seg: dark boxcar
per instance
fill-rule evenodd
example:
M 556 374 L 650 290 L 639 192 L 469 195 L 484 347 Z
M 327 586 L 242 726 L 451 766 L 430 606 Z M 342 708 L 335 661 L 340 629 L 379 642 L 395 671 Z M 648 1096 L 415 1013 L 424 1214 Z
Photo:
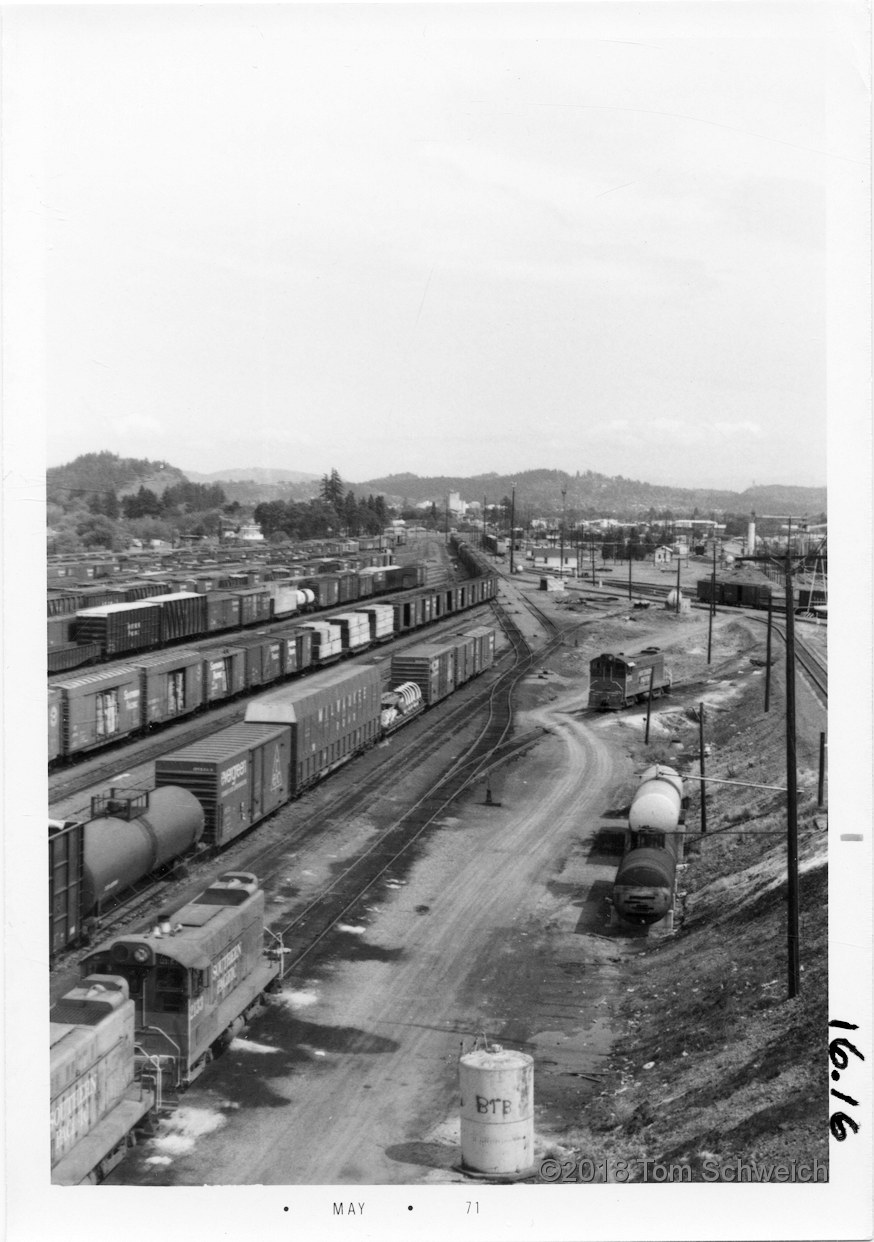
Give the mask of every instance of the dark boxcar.
M 316 606 L 320 608 L 335 607 L 339 601 L 339 583 L 335 577 L 320 575 L 304 579 L 302 585 L 312 591 L 314 595 Z
M 453 646 L 440 643 L 426 643 L 392 655 L 391 667 L 392 685 L 411 680 L 421 689 L 424 701 L 430 706 L 452 693 L 455 688 L 455 654 Z
M 712 600 L 717 604 L 723 602 L 723 583 L 717 579 L 714 591 L 714 584 L 711 578 L 704 579 L 699 579 L 697 583 L 697 599 L 702 602 L 709 602 Z
M 77 624 L 75 614 L 60 615 L 47 618 L 47 646 L 49 650 L 58 647 L 66 646 L 75 641 L 75 628 Z
M 302 672 L 313 665 L 313 655 L 312 632 L 301 627 L 293 627 L 279 636 L 283 646 L 283 675 L 288 676 Z
M 198 742 L 158 759 L 155 765 L 156 786 L 178 785 L 194 794 L 205 811 L 204 841 L 216 847 L 222 847 L 289 800 L 291 767 L 291 730 L 283 725 L 246 723 L 232 726 Z
M 240 627 L 240 597 L 227 592 L 210 592 L 205 596 L 206 602 L 206 632 L 210 633 Z
M 770 588 L 767 584 L 751 583 L 740 583 L 740 603 L 746 607 L 767 607 L 771 592 Z
M 47 672 L 53 675 L 99 662 L 103 654 L 101 646 L 96 643 L 88 643 L 84 644 L 73 643 L 60 647 L 54 647 L 47 652 Z
M 233 697 L 245 689 L 245 654 L 240 648 L 225 646 L 203 647 L 200 652 L 203 666 L 203 690 L 205 702 L 210 703 Z
M 244 626 L 261 623 L 270 619 L 271 599 L 269 590 L 262 586 L 235 592 L 240 602 L 240 624 Z
M 283 657 L 282 642 L 278 635 L 273 636 L 262 634 L 235 639 L 235 645 L 246 653 L 246 689 L 256 688 L 271 684 L 283 675 Z
M 75 821 L 50 821 L 48 827 L 49 843 L 49 950 L 51 959 L 80 938 L 83 903 L 84 851 L 84 825 Z
M 292 793 L 298 792 L 378 739 L 381 707 L 381 674 L 376 666 L 352 667 L 347 666 L 318 673 L 299 682 L 278 688 L 251 701 L 246 710 L 246 721 L 289 725 L 292 730 Z
M 738 606 L 741 602 L 741 584 L 737 582 L 731 582 L 727 581 L 722 584 L 722 601 L 725 605 Z
M 140 672 L 140 685 L 143 707 L 143 724 L 155 725 L 197 710 L 204 703 L 203 682 L 203 659 L 200 652 L 182 649 L 167 655 L 159 654 L 135 658 L 131 662 Z
M 389 564 L 384 567 L 383 571 L 385 579 L 385 585 L 387 590 L 398 590 L 403 588 L 403 568 L 397 565 Z
M 62 697 L 60 690 L 50 686 L 48 690 L 48 711 L 47 715 L 48 735 L 48 762 L 50 763 L 63 753 L 61 729 Z
M 108 657 L 133 651 L 142 651 L 159 645 L 161 641 L 161 625 L 160 610 L 154 602 L 125 602 L 80 610 L 77 614 L 76 640 L 83 643 L 92 642 L 100 643 Z
M 88 673 L 79 677 L 53 683 L 61 695 L 61 731 L 62 753 L 69 756 L 124 736 L 137 730 L 142 724 L 141 698 L 138 669 L 125 665 L 109 670 Z
M 410 588 L 410 589 L 424 585 L 425 567 L 419 564 L 402 567 L 402 584 L 405 589 Z
M 115 585 L 108 589 L 112 591 L 113 596 L 120 601 L 132 602 L 142 599 L 150 599 L 156 596 L 170 594 L 170 585 L 164 582 L 150 581 L 139 581 Z
M 186 591 L 172 593 L 157 597 L 154 602 L 161 612 L 161 632 L 162 642 L 166 643 L 204 634 L 207 629 L 207 611 L 205 595 Z
M 351 572 L 340 572 L 336 575 L 338 581 L 339 593 L 338 602 L 342 604 L 358 600 L 358 574 Z

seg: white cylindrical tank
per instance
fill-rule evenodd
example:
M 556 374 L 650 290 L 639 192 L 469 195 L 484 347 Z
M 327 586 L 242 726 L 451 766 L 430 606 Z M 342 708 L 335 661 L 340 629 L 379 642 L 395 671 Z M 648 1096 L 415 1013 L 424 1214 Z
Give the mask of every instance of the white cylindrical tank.
M 636 830 L 647 828 L 670 832 L 677 828 L 680 817 L 683 793 L 683 780 L 676 771 L 667 766 L 653 765 L 643 773 L 640 784 L 633 797 L 629 814 L 629 829 Z
M 491 1045 L 462 1055 L 459 1062 L 460 1108 L 462 1166 L 472 1171 L 487 1174 L 510 1174 L 526 1172 L 533 1165 L 534 1151 L 533 1057 L 519 1051 L 503 1049 L 500 1045 Z
M 747 537 L 746 554 L 749 556 L 755 555 L 756 535 L 756 525 L 755 521 L 752 517 L 748 524 Z

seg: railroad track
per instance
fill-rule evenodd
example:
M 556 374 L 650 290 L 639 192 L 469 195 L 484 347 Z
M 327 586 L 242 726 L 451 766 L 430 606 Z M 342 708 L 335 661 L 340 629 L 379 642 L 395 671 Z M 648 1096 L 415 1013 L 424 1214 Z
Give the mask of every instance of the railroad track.
M 548 654 L 562 639 L 554 632 L 544 647 L 534 650 L 502 607 L 492 605 L 511 644 L 512 664 L 494 682 L 487 692 L 487 717 L 478 736 L 463 755 L 435 782 L 432 787 L 379 835 L 378 839 L 315 897 L 280 932 L 284 948 L 282 976 L 290 975 L 306 961 L 310 968 L 314 952 L 322 947 L 344 918 L 349 918 L 375 884 L 408 862 L 428 831 L 447 812 L 453 801 L 501 757 L 515 748 L 511 738 L 513 693 L 521 679 L 528 674 L 534 661 Z M 469 718 L 470 706 L 465 706 L 465 715 Z M 533 739 L 526 734 L 525 746 Z
M 412 743 L 401 748 L 389 742 L 383 758 L 361 773 L 351 788 L 341 789 L 307 806 L 307 790 L 290 805 L 296 811 L 293 829 L 275 842 L 252 849 L 252 839 L 232 844 L 230 856 L 224 856 L 224 868 L 254 870 L 264 883 L 288 867 L 287 852 L 305 845 L 323 831 L 326 820 L 340 820 L 360 814 L 367 801 L 385 794 L 386 788 L 412 774 L 470 721 L 471 714 L 488 706 L 489 714 L 485 728 L 497 748 L 504 741 L 510 754 L 513 746 L 507 739 L 508 723 L 495 708 L 495 693 L 507 673 L 499 673 L 493 684 L 469 683 L 459 695 L 453 695 L 395 735 L 395 739 L 413 738 Z M 216 862 L 215 856 L 205 852 L 176 862 L 165 880 L 158 879 L 127 895 L 101 915 L 99 934 L 101 940 L 153 921 L 157 912 L 165 907 L 180 906 L 203 885 L 187 878 L 189 873 L 208 861 Z M 63 973 L 81 953 L 75 950 L 58 956 L 54 969 Z M 518 639 L 498 660 L 496 668 L 511 655 L 514 669 L 520 659 Z M 204 723 L 204 733 L 215 729 L 215 719 Z M 520 748 L 531 744 L 533 738 L 527 735 Z M 316 788 L 322 793 L 330 787 L 321 782 Z M 165 735 L 159 754 L 167 750 Z M 510 632 L 519 631 L 509 623 Z

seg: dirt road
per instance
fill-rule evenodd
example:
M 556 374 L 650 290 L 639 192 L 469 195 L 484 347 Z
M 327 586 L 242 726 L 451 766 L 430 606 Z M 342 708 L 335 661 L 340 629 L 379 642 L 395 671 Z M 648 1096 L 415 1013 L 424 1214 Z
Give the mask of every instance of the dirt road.
M 531 975 L 530 954 L 520 976 L 514 945 L 541 934 L 545 923 L 576 936 L 579 913 L 560 878 L 571 856 L 609 801 L 611 789 L 627 775 L 621 758 L 567 711 L 580 701 L 574 687 L 524 716 L 521 728 L 535 721 L 553 730 L 529 756 L 515 763 L 503 782 L 500 807 L 483 806 L 481 789 L 446 820 L 407 879 L 337 938 L 336 952 L 316 977 L 289 982 L 276 1007 L 197 1082 L 169 1127 L 123 1168 L 123 1181 L 141 1184 L 377 1184 L 459 1179 L 450 1167 L 459 1156 L 454 1133 L 456 1068 L 460 1042 L 485 1029 L 492 1038 L 552 1047 L 581 1036 L 596 1020 L 568 979 L 549 958 Z M 610 867 L 576 856 L 572 886 L 584 905 L 588 889 L 604 883 Z M 588 1067 L 581 1040 L 573 1061 Z M 593 962 L 608 958 L 602 945 L 595 945 Z M 551 1060 L 567 1073 L 566 1059 Z M 611 943 L 610 960 L 620 951 Z

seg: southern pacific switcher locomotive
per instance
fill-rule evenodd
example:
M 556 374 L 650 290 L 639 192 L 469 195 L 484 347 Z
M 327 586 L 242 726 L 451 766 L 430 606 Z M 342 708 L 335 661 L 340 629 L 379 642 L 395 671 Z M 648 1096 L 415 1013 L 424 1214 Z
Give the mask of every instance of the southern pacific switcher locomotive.
M 83 982 L 56 1004 L 51 1013 L 52 1145 L 53 1182 L 63 1184 L 99 1181 L 120 1160 L 164 1092 L 185 1088 L 232 1039 L 279 982 L 281 953 L 265 953 L 264 895 L 255 876 L 247 872 L 224 873 L 197 897 L 177 911 L 162 916 L 151 933 L 124 935 L 102 944 L 82 961 Z
M 671 673 L 665 667 L 663 654 L 656 648 L 647 648 L 638 654 L 632 655 L 604 653 L 591 660 L 588 707 L 598 709 L 617 709 L 629 706 L 636 701 L 647 700 L 651 687 L 654 698 L 670 692 L 672 682 Z

